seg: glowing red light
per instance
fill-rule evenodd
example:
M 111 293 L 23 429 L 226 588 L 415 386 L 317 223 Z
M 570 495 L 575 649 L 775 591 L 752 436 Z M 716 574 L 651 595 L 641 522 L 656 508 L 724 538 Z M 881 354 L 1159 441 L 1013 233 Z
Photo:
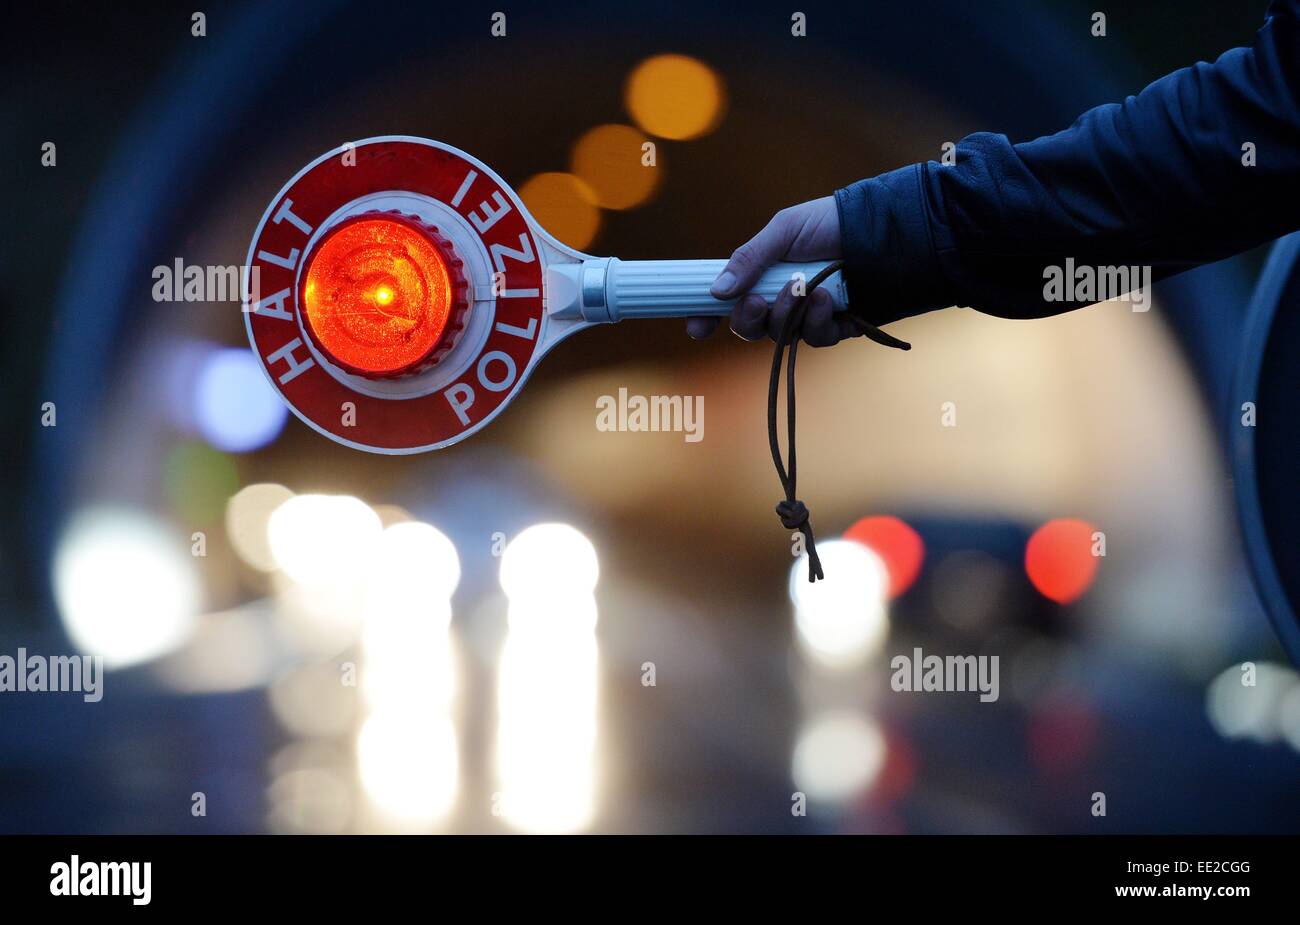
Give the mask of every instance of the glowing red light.
M 1071 603 L 1085 593 L 1092 583 L 1099 564 L 1099 558 L 1093 551 L 1095 527 L 1086 521 L 1075 519 L 1053 519 L 1037 529 L 1028 541 L 1025 554 L 1025 569 L 1030 580 L 1038 591 L 1053 601 L 1064 604 Z
M 464 309 L 464 281 L 459 269 L 460 263 L 433 229 L 422 227 L 418 221 L 395 215 L 381 215 L 346 221 L 327 233 L 310 256 L 302 283 L 302 302 L 307 330 L 318 347 L 342 368 L 363 376 L 385 378 L 409 374 L 434 363 L 449 346 L 449 336 L 457 332 Z
M 879 556 L 886 568 L 889 578 L 889 597 L 894 598 L 906 591 L 914 582 L 918 575 L 924 558 L 924 544 L 918 533 L 904 521 L 896 517 L 883 515 L 862 518 L 845 532 L 844 538 L 865 545 Z

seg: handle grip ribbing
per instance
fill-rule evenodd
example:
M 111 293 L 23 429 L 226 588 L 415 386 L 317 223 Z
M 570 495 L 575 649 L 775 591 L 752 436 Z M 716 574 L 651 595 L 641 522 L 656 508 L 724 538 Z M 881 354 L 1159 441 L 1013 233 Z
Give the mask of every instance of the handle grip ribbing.
M 609 321 L 631 318 L 655 318 L 727 315 L 737 300 L 718 300 L 709 295 L 709 288 L 726 264 L 727 260 L 659 260 L 641 261 L 610 258 L 605 271 L 605 297 Z M 778 263 L 768 268 L 751 290 L 771 302 L 789 282 L 801 274 L 805 284 L 826 266 L 828 262 Z M 847 297 L 841 273 L 836 272 L 823 285 L 831 294 L 835 311 L 847 308 Z

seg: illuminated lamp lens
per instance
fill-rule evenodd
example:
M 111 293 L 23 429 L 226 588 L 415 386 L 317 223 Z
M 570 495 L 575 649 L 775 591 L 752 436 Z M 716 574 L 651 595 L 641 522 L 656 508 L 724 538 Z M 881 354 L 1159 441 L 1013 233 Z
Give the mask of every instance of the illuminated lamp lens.
M 447 326 L 453 296 L 451 277 L 443 254 L 425 234 L 408 222 L 384 218 L 370 218 L 345 223 L 327 235 L 316 249 L 304 276 L 303 299 L 306 321 L 320 349 L 341 366 L 364 375 L 397 375 L 416 368 L 434 352 Z

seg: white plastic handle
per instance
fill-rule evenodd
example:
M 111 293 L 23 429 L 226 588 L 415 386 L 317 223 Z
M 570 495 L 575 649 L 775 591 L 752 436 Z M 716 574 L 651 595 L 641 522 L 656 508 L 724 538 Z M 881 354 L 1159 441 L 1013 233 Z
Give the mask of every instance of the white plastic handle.
M 718 300 L 709 295 L 709 288 L 726 264 L 727 260 L 662 260 L 640 261 L 610 258 L 606 267 L 604 289 L 609 321 L 631 318 L 653 318 L 725 315 L 729 313 L 736 300 Z M 751 291 L 771 302 L 789 282 L 801 275 L 805 284 L 827 266 L 827 262 L 779 263 L 767 269 Z M 843 310 L 848 304 L 841 273 L 836 272 L 822 284 L 831 294 L 835 310 Z

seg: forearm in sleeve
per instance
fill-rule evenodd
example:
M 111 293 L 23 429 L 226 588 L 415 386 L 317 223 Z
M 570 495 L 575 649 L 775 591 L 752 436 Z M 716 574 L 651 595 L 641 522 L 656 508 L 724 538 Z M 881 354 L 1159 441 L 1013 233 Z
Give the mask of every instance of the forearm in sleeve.
M 963 305 L 1005 317 L 1042 317 L 1077 307 L 1080 303 L 1045 299 L 1044 271 L 1069 259 L 1087 266 L 1150 266 L 1155 279 L 1235 254 L 1300 227 L 1300 0 L 1276 0 L 1252 47 L 1229 50 L 1213 64 L 1201 63 L 1166 76 L 1123 102 L 1088 110 L 1066 131 L 1015 146 L 1003 135 L 978 133 L 959 142 L 951 167 L 933 161 L 907 167 L 837 190 L 848 283 L 853 309 L 877 325 L 949 305 Z

